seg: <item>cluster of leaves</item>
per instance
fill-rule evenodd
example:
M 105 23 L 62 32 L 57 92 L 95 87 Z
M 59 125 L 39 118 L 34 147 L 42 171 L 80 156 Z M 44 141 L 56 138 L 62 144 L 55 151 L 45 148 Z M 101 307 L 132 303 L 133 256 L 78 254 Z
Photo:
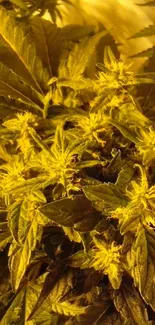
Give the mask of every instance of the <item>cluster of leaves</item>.
M 0 311 L 1 325 L 65 325 L 91 324 L 102 325 L 153 325 L 155 306 L 155 231 L 155 215 L 154 211 L 155 201 L 154 169 L 155 165 L 155 132 L 153 120 L 154 112 L 145 110 L 141 103 L 143 97 L 142 86 L 155 84 L 155 74 L 150 72 L 136 73 L 113 55 L 117 50 L 115 44 L 104 30 L 96 34 L 89 27 L 68 26 L 61 29 L 49 21 L 39 17 L 31 17 L 28 25 L 24 20 L 16 21 L 16 14 L 1 7 L 0 12 L 0 154 Z M 94 52 L 98 53 L 102 43 L 103 62 L 98 62 L 90 74 L 90 67 Z
M 64 4 L 72 5 L 72 1 L 71 3 L 70 0 L 0 0 L 0 5 L 10 11 L 13 11 L 18 19 L 24 19 L 26 20 L 35 15 L 41 17 L 47 12 L 48 12 L 53 22 L 56 22 L 57 17 L 59 17 L 62 21 L 62 15 L 60 10 L 59 9 L 59 5 L 60 7 L 63 3 Z

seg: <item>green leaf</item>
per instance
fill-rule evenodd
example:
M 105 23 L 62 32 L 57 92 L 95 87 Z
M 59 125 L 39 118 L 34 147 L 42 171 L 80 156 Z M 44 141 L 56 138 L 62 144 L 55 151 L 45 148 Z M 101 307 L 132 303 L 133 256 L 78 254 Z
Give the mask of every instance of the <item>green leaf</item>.
M 97 223 L 99 217 L 97 213 L 88 200 L 82 195 L 78 195 L 72 199 L 68 198 L 66 198 L 49 203 L 40 208 L 41 213 L 45 214 L 44 215 L 58 224 L 59 224 L 66 227 L 74 227 L 75 230 L 78 231 L 84 232 L 93 230 L 95 226 Z
M 24 24 L 17 22 L 14 17 L 2 8 L 0 11 L 0 22 L 1 20 L 0 29 L 0 34 L 8 45 L 15 52 L 19 59 L 23 64 L 25 68 L 29 73 L 30 79 L 28 80 L 36 89 L 42 92 L 41 88 L 47 89 L 47 84 L 50 77 L 47 70 L 43 69 L 42 63 L 40 59 L 36 54 L 36 48 L 34 43 L 30 35 L 28 37 L 26 25 L 25 27 Z
M 57 75 L 58 66 L 60 62 L 60 58 L 62 53 L 65 48 L 65 40 L 62 33 L 60 28 L 59 28 L 54 24 L 53 24 L 49 21 L 42 18 L 37 17 L 33 17 L 30 21 L 31 27 L 38 53 L 41 58 L 44 65 L 48 69 L 50 77 L 54 76 L 52 75 Z
M 141 297 L 136 289 L 132 284 L 131 282 L 128 284 L 123 283 L 119 291 L 115 291 L 114 294 L 114 303 L 116 308 L 121 315 L 124 320 L 130 325 L 149 325 L 150 323 L 148 319 L 147 312 L 145 305 Z
M 90 186 L 92 185 L 84 186 L 83 189 L 84 193 L 89 200 L 96 203 L 96 204 L 99 203 L 103 204 L 103 207 L 114 210 L 114 208 L 126 206 L 127 202 L 125 198 L 122 194 L 117 185 L 110 183 L 103 183 L 102 185 L 98 185 Z

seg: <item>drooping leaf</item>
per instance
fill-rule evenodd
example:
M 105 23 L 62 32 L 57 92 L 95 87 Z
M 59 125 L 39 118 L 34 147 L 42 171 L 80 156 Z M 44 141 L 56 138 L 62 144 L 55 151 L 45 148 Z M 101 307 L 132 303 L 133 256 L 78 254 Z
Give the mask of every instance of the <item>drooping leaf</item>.
M 17 22 L 13 16 L 5 10 L 1 8 L 0 11 L 0 19 L 1 23 L 0 28 L 0 34 L 7 43 L 13 50 L 15 52 L 19 59 L 23 64 L 25 68 L 29 73 L 30 79 L 28 80 L 36 89 L 42 92 L 41 87 L 46 90 L 46 86 L 49 79 L 50 78 L 48 72 L 43 68 L 42 63 L 40 59 L 36 54 L 36 49 L 35 44 L 30 36 L 31 35 L 27 35 L 27 30 L 24 24 Z
M 96 224 L 99 219 L 99 216 L 88 200 L 82 195 L 78 195 L 72 199 L 68 198 L 66 198 L 53 202 L 50 203 L 40 208 L 40 211 L 46 216 L 50 219 L 59 224 L 66 227 L 74 227 L 75 230 L 83 232 L 90 231 L 94 228 Z

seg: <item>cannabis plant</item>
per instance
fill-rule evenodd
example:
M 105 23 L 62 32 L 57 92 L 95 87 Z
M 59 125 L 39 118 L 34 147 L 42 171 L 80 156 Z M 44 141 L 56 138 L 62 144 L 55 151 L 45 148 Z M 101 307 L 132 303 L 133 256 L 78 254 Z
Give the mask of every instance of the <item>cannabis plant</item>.
M 96 325 L 155 325 L 155 234 L 154 230 L 155 224 L 155 145 L 154 108 L 143 105 L 144 87 L 153 87 L 155 80 L 154 72 L 133 73 L 131 65 L 126 65 L 121 61 L 114 41 L 104 28 L 97 34 L 89 27 L 68 26 L 60 29 L 53 23 L 38 16 L 29 15 L 28 19 L 18 19 L 18 9 L 7 9 L 3 2 L 0 8 L 0 160 L 0 311 L 1 325 Z M 23 10 L 29 1 L 11 1 L 9 5 L 18 7 Z M 101 58 L 93 67 L 94 57 Z M 43 5 L 41 0 L 37 5 Z M 48 4 L 57 2 L 47 1 Z

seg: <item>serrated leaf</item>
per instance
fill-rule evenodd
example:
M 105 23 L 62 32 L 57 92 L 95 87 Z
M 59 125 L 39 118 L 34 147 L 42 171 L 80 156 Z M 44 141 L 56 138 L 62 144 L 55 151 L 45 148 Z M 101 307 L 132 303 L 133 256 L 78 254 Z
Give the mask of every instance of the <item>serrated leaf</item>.
M 36 317 L 42 310 L 42 306 L 43 304 L 50 294 L 52 290 L 56 284 L 62 277 L 64 273 L 64 268 L 61 264 L 57 263 L 56 265 L 53 265 L 53 267 L 49 273 L 47 273 L 46 277 L 44 282 L 38 299 L 30 315 L 29 316 L 29 320 Z
M 130 163 L 125 163 L 122 167 L 119 173 L 115 184 L 121 189 L 127 188 L 126 187 L 132 179 L 132 178 L 134 174 L 133 162 L 132 164 L 132 162 Z
M 154 52 L 155 48 L 155 46 L 150 47 L 152 48 L 148 48 L 148 49 L 141 52 L 137 54 L 131 56 L 128 58 L 135 58 L 144 57 L 151 58 Z
M 0 95 L 15 99 L 16 99 L 31 106 L 33 106 L 42 105 L 43 99 L 43 97 L 35 90 L 30 86 L 20 79 L 20 77 L 16 75 L 13 71 L 6 66 L 4 65 L 0 62 L 0 73 L 1 77 L 0 84 Z
M 142 37 L 147 37 L 155 35 L 155 26 L 154 24 L 149 26 L 147 27 L 146 27 L 142 30 L 131 37 L 128 39 L 132 39 Z
M 65 322 L 64 318 L 61 322 L 61 316 L 57 314 L 46 311 L 44 311 L 38 315 L 37 316 L 33 321 L 35 325 L 64 325 L 64 320 Z
M 93 230 L 97 222 L 99 217 L 97 213 L 88 200 L 82 195 L 78 195 L 72 199 L 68 198 L 66 198 L 53 202 L 47 204 L 40 208 L 41 213 L 42 213 L 47 217 L 57 223 L 63 226 L 68 227 L 74 227 L 75 230 L 84 232 Z
M 31 225 L 28 230 L 25 240 L 22 246 L 19 246 L 14 243 L 11 246 L 9 251 L 9 255 L 11 255 L 9 261 L 9 266 L 11 274 L 11 281 L 14 292 L 18 289 L 21 281 L 29 264 L 31 256 L 32 251 L 35 249 L 37 240 L 38 238 L 38 224 L 36 220 L 34 219 L 31 224 Z
M 129 255 L 129 259 L 128 260 L 130 268 L 131 266 L 132 275 L 134 279 L 134 282 L 135 286 L 138 286 L 140 292 L 143 298 L 146 302 L 148 304 L 152 307 L 153 310 L 155 310 L 155 286 L 154 279 L 155 265 L 154 261 L 155 255 L 155 235 L 153 231 L 143 227 L 139 231 L 135 240 L 132 245 L 131 250 L 131 255 Z
M 24 290 L 21 290 L 17 295 L 13 301 L 13 302 L 9 308 L 8 309 L 4 316 L 1 320 L 1 325 L 11 325 L 16 322 L 19 318 L 22 310 L 22 306 L 24 298 L 25 292 Z
M 76 304 L 72 304 L 67 301 L 63 302 L 56 302 L 51 304 L 51 309 L 56 313 L 67 316 L 77 316 L 85 313 L 88 307 L 75 305 Z
M 60 57 L 62 53 L 65 48 L 65 40 L 61 31 L 61 29 L 56 26 L 56 25 L 45 19 L 37 17 L 33 17 L 30 21 L 31 27 L 38 53 L 41 58 L 44 65 L 48 69 L 50 77 L 54 76 L 52 75 L 57 75 L 57 71 L 60 60 Z
M 111 301 L 107 299 L 108 300 L 102 300 L 102 298 L 99 298 L 95 300 L 90 307 L 88 307 L 85 314 L 78 317 L 78 323 L 76 324 L 85 325 L 89 325 L 87 324 L 95 325 L 100 324 L 99 321 L 102 317 L 107 311 L 111 305 Z M 102 324 L 104 324 L 103 322 Z
M 34 43 L 31 37 L 27 33 L 27 28 L 21 23 L 17 22 L 13 16 L 4 9 L 0 9 L 0 19 L 1 23 L 0 28 L 0 34 L 8 45 L 9 45 L 16 54 L 21 62 L 22 62 L 25 68 L 29 73 L 30 79 L 28 80 L 36 89 L 40 92 L 42 92 L 41 88 L 47 89 L 47 83 L 50 77 L 47 70 L 43 69 L 42 63 L 40 59 L 36 54 L 36 48 Z
M 79 44 L 75 44 L 74 48 L 73 49 L 69 55 L 67 61 L 65 58 L 64 62 L 62 59 L 62 64 L 60 64 L 59 71 L 59 77 L 62 78 L 77 80 L 83 73 L 85 70 L 87 65 L 90 58 L 94 52 L 97 45 L 101 38 L 107 34 L 107 31 L 103 31 L 99 33 L 98 33 L 94 36 L 93 37 L 82 40 Z
M 114 184 L 110 183 L 103 183 L 102 185 L 98 185 L 90 186 L 92 185 L 84 186 L 83 189 L 84 193 L 89 200 L 96 203 L 97 204 L 98 202 L 104 205 L 103 206 L 103 207 L 113 209 L 122 206 L 126 206 L 127 202 L 125 198 L 122 194 L 118 187 Z
M 123 319 L 130 324 L 135 325 L 149 325 L 150 323 L 148 319 L 147 311 L 143 301 L 135 287 L 131 283 L 127 285 L 128 284 L 123 283 L 119 291 L 115 291 L 114 294 L 114 303 L 116 308 L 121 315 Z

